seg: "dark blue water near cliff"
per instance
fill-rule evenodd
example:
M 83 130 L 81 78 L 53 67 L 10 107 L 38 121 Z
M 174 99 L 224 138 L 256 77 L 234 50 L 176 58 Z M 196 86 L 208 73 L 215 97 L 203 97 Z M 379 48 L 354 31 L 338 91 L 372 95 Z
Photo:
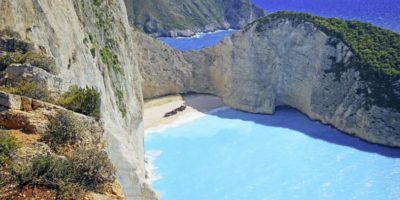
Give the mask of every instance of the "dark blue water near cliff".
M 265 9 L 269 12 L 273 12 L 285 10 L 292 11 L 304 12 L 324 17 L 335 17 L 352 20 L 357 20 L 371 23 L 377 26 L 392 30 L 396 32 L 400 32 L 400 0 L 253 0 L 253 3 Z
M 197 33 L 195 36 L 191 37 L 160 37 L 159 39 L 174 48 L 181 51 L 193 51 L 212 46 L 221 41 L 224 37 L 229 35 L 235 32 L 235 30 L 221 30 L 216 32 L 208 33 Z
M 271 13 L 284 10 L 289 11 L 304 12 L 324 17 L 334 17 L 351 20 L 355 20 L 372 23 L 377 26 L 391 30 L 400 33 L 400 0 L 253 0 L 253 3 L 263 8 Z M 159 39 L 174 48 L 182 51 L 199 50 L 203 48 L 213 46 L 226 36 L 232 34 L 233 31 L 219 31 L 212 33 L 200 33 L 193 37 L 183 38 L 173 38 L 165 37 Z

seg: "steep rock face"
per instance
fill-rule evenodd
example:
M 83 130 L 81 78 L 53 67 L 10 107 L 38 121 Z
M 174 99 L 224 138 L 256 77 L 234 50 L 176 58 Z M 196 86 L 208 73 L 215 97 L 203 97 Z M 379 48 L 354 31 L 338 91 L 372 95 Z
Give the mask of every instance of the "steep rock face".
M 128 14 L 131 24 L 147 33 L 157 36 L 189 36 L 193 35 L 197 32 L 207 32 L 219 29 L 226 29 L 230 28 L 237 29 L 244 27 L 248 23 L 256 19 L 265 15 L 265 11 L 253 5 L 250 0 L 163 0 L 125 0 L 127 7 Z
M 144 99 L 149 99 L 166 95 L 193 92 L 216 94 L 214 86 L 211 79 L 213 75 L 217 76 L 222 74 L 215 74 L 207 68 L 213 61 L 214 56 L 210 54 L 212 52 L 204 52 L 206 55 L 198 53 L 190 53 L 190 55 L 186 55 L 183 53 L 172 48 L 156 39 L 136 31 L 133 34 L 139 49 L 138 54 L 139 62 L 139 66 L 142 78 L 142 90 Z M 199 64 L 195 68 L 193 63 Z M 191 57 L 186 60 L 185 56 Z M 224 57 L 220 60 L 225 60 Z
M 362 79 L 358 70 L 350 67 L 339 75 L 333 72 L 337 63 L 348 63 L 354 55 L 350 48 L 343 42 L 329 36 L 309 22 L 299 23 L 289 19 L 281 19 L 271 23 L 261 24 L 256 23 L 226 39 L 215 47 L 204 50 L 200 53 L 192 52 L 186 54 L 184 58 L 194 64 L 193 69 L 203 69 L 211 83 L 208 87 L 213 89 L 204 92 L 212 92 L 222 97 L 225 103 L 231 107 L 246 111 L 258 113 L 273 113 L 276 106 L 285 105 L 298 109 L 312 118 L 334 126 L 343 131 L 357 136 L 371 142 L 392 146 L 400 147 L 400 113 L 393 108 L 387 108 L 374 105 L 369 107 L 364 104 L 369 100 L 363 93 L 357 92 L 360 88 L 364 88 L 366 83 Z M 398 87 L 394 83 L 390 87 Z
M 138 54 L 140 70 L 143 79 L 142 84 L 143 98 L 146 99 L 172 94 L 189 92 L 189 88 L 192 78 L 192 65 L 186 62 L 181 52 L 177 51 L 155 39 L 137 31 L 133 31 L 133 36 L 138 45 Z
M 144 181 L 145 177 L 142 120 L 142 99 L 140 81 L 140 76 L 136 54 L 136 46 L 132 39 L 124 2 L 120 0 L 94 1 L 90 0 L 78 1 L 28 0 L 5 0 L 0 2 L 0 7 L 2 11 L 0 15 L 0 30 L 8 30 L 3 32 L 15 32 L 23 39 L 33 43 L 50 56 L 55 58 L 59 72 L 58 77 L 63 81 L 48 87 L 66 90 L 70 85 L 89 86 L 96 88 L 101 93 L 101 118 L 103 122 L 107 140 L 107 150 L 110 158 L 117 169 L 118 178 L 122 185 L 127 199 L 155 198 L 149 191 Z
M 283 18 L 267 23 L 256 22 L 227 38 L 217 45 L 199 52 L 189 52 L 183 53 L 185 61 L 176 68 L 171 64 L 164 64 L 152 69 L 142 70 L 145 86 L 150 81 L 159 91 L 150 93 L 146 98 L 172 93 L 176 89 L 180 93 L 189 91 L 214 94 L 221 97 L 226 104 L 234 108 L 250 112 L 272 114 L 277 106 L 289 106 L 297 109 L 306 114 L 311 118 L 330 124 L 347 133 L 355 135 L 368 141 L 380 144 L 400 147 L 400 113 L 394 108 L 380 106 L 376 104 L 366 105 L 371 99 L 359 90 L 369 87 L 358 69 L 351 66 L 340 73 L 339 63 L 351 64 L 350 60 L 354 57 L 354 53 L 344 42 L 329 36 L 312 23 L 304 21 L 300 22 L 295 19 Z M 399 85 L 392 81 L 390 87 L 398 92 Z M 173 89 L 165 88 L 168 85 L 180 86 Z M 176 55 L 180 53 L 169 49 Z M 177 76 L 177 72 L 186 71 Z M 163 77 L 161 82 L 157 77 Z M 144 93 L 148 89 L 144 87 Z M 161 91 L 170 91 L 165 93 Z

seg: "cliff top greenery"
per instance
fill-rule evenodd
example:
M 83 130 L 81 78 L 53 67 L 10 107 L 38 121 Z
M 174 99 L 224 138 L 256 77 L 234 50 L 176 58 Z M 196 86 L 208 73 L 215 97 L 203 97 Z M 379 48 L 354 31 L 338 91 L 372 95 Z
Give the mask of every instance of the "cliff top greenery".
M 351 48 L 353 53 L 354 53 L 364 67 L 372 67 L 373 69 L 380 70 L 389 75 L 400 75 L 400 35 L 394 32 L 373 26 L 372 24 L 356 21 L 350 21 L 334 18 L 325 18 L 309 15 L 311 14 L 282 11 L 280 12 L 274 13 L 258 20 L 258 24 L 256 28 L 257 31 L 262 31 L 265 24 L 273 22 L 280 19 L 288 19 L 295 22 L 309 22 L 328 35 L 328 36 L 335 37 L 342 40 L 345 44 Z
M 202 28 L 213 25 L 220 28 L 223 28 L 225 22 L 237 22 L 247 18 L 251 11 L 258 13 L 262 13 L 262 10 L 252 6 L 249 0 L 199 0 L 195 1 L 191 0 L 125 0 L 129 19 L 132 24 L 139 29 L 149 33 L 154 33 L 160 31 L 183 30 L 189 29 Z

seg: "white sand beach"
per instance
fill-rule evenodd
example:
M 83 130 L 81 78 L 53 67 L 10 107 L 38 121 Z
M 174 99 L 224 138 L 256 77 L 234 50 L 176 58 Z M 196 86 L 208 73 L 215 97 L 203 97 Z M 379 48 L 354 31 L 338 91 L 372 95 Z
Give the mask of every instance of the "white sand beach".
M 185 95 L 175 95 L 167 96 L 145 101 L 144 116 L 144 127 L 146 132 L 150 132 L 153 130 L 157 130 L 170 124 L 179 122 L 183 123 L 205 115 L 207 113 L 213 110 L 224 107 L 222 100 L 218 97 L 210 95 L 202 94 L 187 94 Z M 187 108 L 183 111 L 177 114 L 169 117 L 164 117 L 165 113 L 169 112 L 181 106 L 186 104 Z

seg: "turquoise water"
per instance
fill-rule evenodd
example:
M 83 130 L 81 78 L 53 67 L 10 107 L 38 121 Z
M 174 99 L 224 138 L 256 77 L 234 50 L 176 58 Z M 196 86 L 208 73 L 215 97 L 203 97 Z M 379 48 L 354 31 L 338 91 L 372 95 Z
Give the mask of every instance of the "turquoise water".
M 212 114 L 180 126 L 153 133 L 145 137 L 145 146 L 147 154 L 154 155 L 160 154 L 155 159 L 153 164 L 157 167 L 156 174 L 162 178 L 151 183 L 161 195 L 163 200 L 250 200 L 275 199 L 279 200 L 298 199 L 330 199 L 391 200 L 400 199 L 400 150 L 374 145 L 344 134 L 333 128 L 310 120 L 302 114 L 295 110 L 287 108 L 279 108 L 274 115 L 260 115 L 245 113 L 229 109 Z

